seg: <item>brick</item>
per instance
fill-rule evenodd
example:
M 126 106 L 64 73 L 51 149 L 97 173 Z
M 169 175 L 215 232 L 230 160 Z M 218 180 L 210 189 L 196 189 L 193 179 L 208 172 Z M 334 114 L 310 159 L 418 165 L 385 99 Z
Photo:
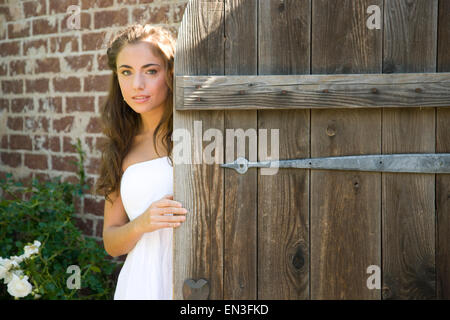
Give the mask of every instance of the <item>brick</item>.
M 55 73 L 59 73 L 60 71 L 60 67 L 59 58 L 44 58 L 46 59 L 42 59 L 36 60 L 36 66 L 35 73 L 48 73 L 52 72 Z
M 101 133 L 102 131 L 101 125 L 100 118 L 96 117 L 91 117 L 91 118 L 86 128 L 86 132 L 89 133 Z
M 4 111 L 9 112 L 9 99 L 6 99 L 0 98 L 0 111 Z
M 87 198 L 85 198 L 84 201 L 84 211 L 85 213 L 89 213 L 100 216 L 103 216 L 104 206 L 104 202 L 102 199 L 101 201 L 97 199 Z
M 25 61 L 23 60 L 12 60 L 14 61 L 10 61 L 9 67 L 10 71 L 10 76 L 12 76 L 26 74 L 25 65 Z
M 81 37 L 82 41 L 82 50 L 84 51 L 99 50 L 104 49 L 106 55 L 106 44 L 104 44 L 107 35 L 106 32 L 90 32 L 92 33 L 87 33 L 82 35 Z
M 81 0 L 81 9 L 83 10 L 87 10 L 93 8 L 104 8 L 113 6 L 114 2 L 114 0 Z M 125 1 L 121 0 L 120 3 L 120 5 L 127 4 L 123 2 L 128 2 L 131 0 Z M 132 0 L 134 1 L 135 4 L 136 2 L 136 0 Z
M 53 122 L 53 129 L 55 133 L 62 132 L 70 132 L 70 131 L 72 128 L 74 121 L 74 117 L 72 116 L 65 116 L 67 117 L 63 117 L 60 119 L 54 119 Z
M 33 178 L 39 180 L 39 181 L 44 183 L 46 182 L 50 182 L 51 178 L 49 174 L 48 173 L 34 172 L 33 173 Z
M 73 77 L 63 78 L 58 77 L 53 79 L 53 83 L 54 89 L 57 92 L 77 92 L 81 91 L 80 79 L 76 77 Z
M 99 171 L 101 159 L 95 158 L 90 158 L 86 166 L 86 172 L 89 174 L 99 174 Z
M 31 26 L 30 22 L 15 22 L 8 25 L 8 38 L 11 39 L 29 37 L 31 32 L 31 30 L 30 32 Z
M 37 169 L 44 170 L 48 169 L 48 159 L 47 155 L 29 154 L 25 154 L 24 161 L 24 165 L 30 169 Z
M 95 98 L 93 97 L 67 97 L 66 100 L 66 113 L 82 111 L 80 112 L 95 112 Z
M 94 139 L 93 137 L 86 137 L 85 140 L 86 145 L 88 146 L 89 150 L 86 151 L 90 154 L 92 154 L 94 151 L 94 147 L 93 143 Z
M 109 10 L 94 12 L 94 28 L 96 29 L 109 27 L 116 26 L 124 26 L 128 24 L 128 9 L 125 8 L 120 10 Z
M 0 15 L 3 15 L 5 18 L 7 23 L 8 22 L 13 20 L 11 14 L 10 15 L 10 10 L 9 6 L 5 6 L 4 5 L 0 6 Z
M 20 54 L 20 43 L 19 41 L 16 41 L 12 42 L 0 43 L 0 56 L 3 57 L 12 56 L 16 56 Z
M 93 221 L 90 219 L 83 219 L 76 217 L 74 219 L 75 224 L 82 232 L 84 234 L 88 236 L 92 236 L 93 234 Z
M 11 100 L 11 112 L 14 113 L 23 113 L 31 111 L 35 110 L 34 109 L 34 104 L 33 99 L 27 98 L 19 98 Z
M 106 70 L 110 70 L 109 65 L 108 67 L 108 62 L 107 55 L 105 54 L 99 54 L 97 57 L 97 62 L 98 70 L 101 71 Z
M 73 146 L 74 142 L 72 141 L 72 137 L 63 137 L 63 152 L 66 153 L 76 153 L 77 151 L 74 145 Z
M 88 190 L 84 190 L 84 194 L 88 194 L 97 197 L 97 195 L 95 193 L 95 179 L 91 177 L 88 177 L 85 179 L 85 183 L 89 186 L 89 188 Z
M 78 42 L 78 38 L 73 36 L 63 36 L 59 37 L 54 37 L 50 39 L 50 47 L 49 49 L 51 53 L 57 53 L 55 52 L 62 53 L 62 52 L 69 53 L 78 52 L 79 50 Z
M 20 167 L 22 163 L 22 156 L 20 153 L 2 152 L 0 154 L 1 163 L 4 165 L 14 168 Z
M 26 82 L 26 92 L 29 93 L 44 93 L 49 92 L 49 79 L 33 79 L 31 80 L 27 79 Z
M 89 72 L 92 71 L 93 59 L 94 56 L 91 54 L 86 54 L 88 55 L 74 56 L 68 56 L 64 57 L 64 61 L 66 62 L 69 67 L 69 70 L 64 70 L 67 71 L 85 71 Z
M 184 14 L 187 4 L 187 2 L 183 3 L 180 3 L 175 5 L 173 11 L 173 22 L 178 23 L 180 23 Z
M 31 152 L 32 147 L 31 138 L 27 135 L 10 135 L 9 140 L 10 140 L 9 144 L 9 148 L 13 150 L 30 150 Z
M 33 142 L 33 150 L 36 151 L 46 151 L 50 148 L 48 148 L 49 144 L 49 140 L 48 135 L 35 135 L 34 134 L 32 144 Z
M 104 221 L 103 219 L 99 219 L 97 220 L 96 231 L 95 236 L 99 237 L 103 237 L 103 231 Z M 103 213 L 102 211 L 102 215 L 103 217 Z
M 21 117 L 13 117 L 9 116 L 7 120 L 7 127 L 10 129 L 14 131 L 19 131 L 23 130 L 23 118 Z
M 60 152 L 61 148 L 60 143 L 60 137 L 58 136 L 53 136 L 55 137 L 50 137 L 50 150 L 56 152 Z
M 49 14 L 51 15 L 59 13 L 67 13 L 68 9 L 71 5 L 79 5 L 79 1 L 77 0 L 48 0 L 49 2 Z
M 23 92 L 23 80 L 19 79 L 21 80 L 3 80 L 1 81 L 2 89 L 2 93 L 5 94 L 22 94 Z
M 62 98 L 60 97 L 47 97 L 43 98 L 39 98 L 38 101 L 38 112 L 53 113 L 62 113 Z
M 34 132 L 36 131 L 48 133 L 49 131 L 49 121 L 47 117 L 25 117 L 25 130 Z
M 23 47 L 24 56 L 25 55 L 38 55 L 42 56 L 47 54 L 47 40 L 45 39 L 40 39 L 36 40 L 24 40 Z
M 145 23 L 158 24 L 165 24 L 169 23 L 170 18 L 169 11 L 169 5 L 164 5 L 159 7 L 141 7 L 133 9 L 132 14 L 132 20 L 143 24 Z
M 0 65 L 0 76 L 6 76 L 8 73 L 8 63 L 6 62 L 1 62 Z
M 102 75 L 98 76 L 89 76 L 84 78 L 84 91 L 87 92 L 94 91 L 96 92 L 103 91 L 107 92 L 108 91 L 111 78 L 111 75 Z
M 78 158 L 74 156 L 59 156 L 53 155 L 52 157 L 51 155 L 52 170 L 62 171 L 71 172 L 75 173 L 78 172 L 78 166 L 72 162 L 78 161 Z
M 57 33 L 58 29 L 58 25 L 56 21 L 56 17 L 52 17 L 52 19 L 51 20 L 47 19 L 39 19 L 33 20 L 32 28 L 33 30 L 33 35 L 39 35 L 46 34 Z
M 3 135 L 2 137 L 1 135 L 1 139 L 0 144 L 2 149 L 9 149 L 8 137 L 7 135 Z
M 23 2 L 23 6 L 24 18 L 28 18 L 45 15 L 47 14 L 46 9 L 46 0 L 32 0 L 34 1 L 27 2 Z

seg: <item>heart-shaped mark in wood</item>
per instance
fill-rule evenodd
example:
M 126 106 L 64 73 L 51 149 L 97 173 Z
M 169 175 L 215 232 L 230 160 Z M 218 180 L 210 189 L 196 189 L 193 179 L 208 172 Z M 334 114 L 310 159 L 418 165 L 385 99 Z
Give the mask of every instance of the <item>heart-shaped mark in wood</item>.
M 206 300 L 208 299 L 210 290 L 209 283 L 207 280 L 203 279 L 196 281 L 193 279 L 188 279 L 184 282 L 182 291 L 183 293 L 183 298 L 186 300 Z

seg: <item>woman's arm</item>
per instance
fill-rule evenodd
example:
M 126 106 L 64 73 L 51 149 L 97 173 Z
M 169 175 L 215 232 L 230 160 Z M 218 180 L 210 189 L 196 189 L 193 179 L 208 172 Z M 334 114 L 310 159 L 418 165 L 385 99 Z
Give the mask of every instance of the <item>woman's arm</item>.
M 105 200 L 103 234 L 103 241 L 106 252 L 113 257 L 115 257 L 126 254 L 132 250 L 136 244 L 138 240 L 142 237 L 142 233 L 138 229 L 136 225 L 136 220 L 130 221 L 129 220 L 124 208 L 120 194 L 117 191 L 109 196 L 114 203 Z
M 186 220 L 185 216 L 188 211 L 178 202 L 173 200 L 173 195 L 166 195 L 157 201 L 153 202 L 145 212 L 132 221 L 129 220 L 123 205 L 120 194 L 116 192 L 109 196 L 113 202 L 105 201 L 103 235 L 103 240 L 105 249 L 107 253 L 114 257 L 126 254 L 132 250 L 144 233 L 151 232 L 163 228 L 177 228 Z

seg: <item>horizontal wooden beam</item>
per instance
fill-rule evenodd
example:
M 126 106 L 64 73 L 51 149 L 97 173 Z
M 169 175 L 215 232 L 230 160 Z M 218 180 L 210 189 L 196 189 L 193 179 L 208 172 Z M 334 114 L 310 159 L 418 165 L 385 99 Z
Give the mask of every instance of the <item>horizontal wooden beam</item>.
M 255 75 L 223 76 L 175 76 L 175 110 L 239 110 L 272 109 L 347 108 L 413 107 L 450 107 L 450 73 L 401 73 L 396 74 L 350 74 L 328 75 Z

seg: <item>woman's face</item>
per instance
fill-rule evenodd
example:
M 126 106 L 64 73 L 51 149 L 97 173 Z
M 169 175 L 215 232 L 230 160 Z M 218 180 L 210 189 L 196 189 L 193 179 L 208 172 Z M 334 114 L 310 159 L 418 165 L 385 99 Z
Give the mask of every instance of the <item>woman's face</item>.
M 155 56 L 152 52 L 149 43 L 145 42 L 138 42 L 140 43 L 126 45 L 119 53 L 116 60 L 119 85 L 121 89 L 122 95 L 129 106 L 137 113 L 144 113 L 159 108 L 163 108 L 168 92 L 168 87 L 165 80 L 165 75 L 164 62 L 159 56 Z

